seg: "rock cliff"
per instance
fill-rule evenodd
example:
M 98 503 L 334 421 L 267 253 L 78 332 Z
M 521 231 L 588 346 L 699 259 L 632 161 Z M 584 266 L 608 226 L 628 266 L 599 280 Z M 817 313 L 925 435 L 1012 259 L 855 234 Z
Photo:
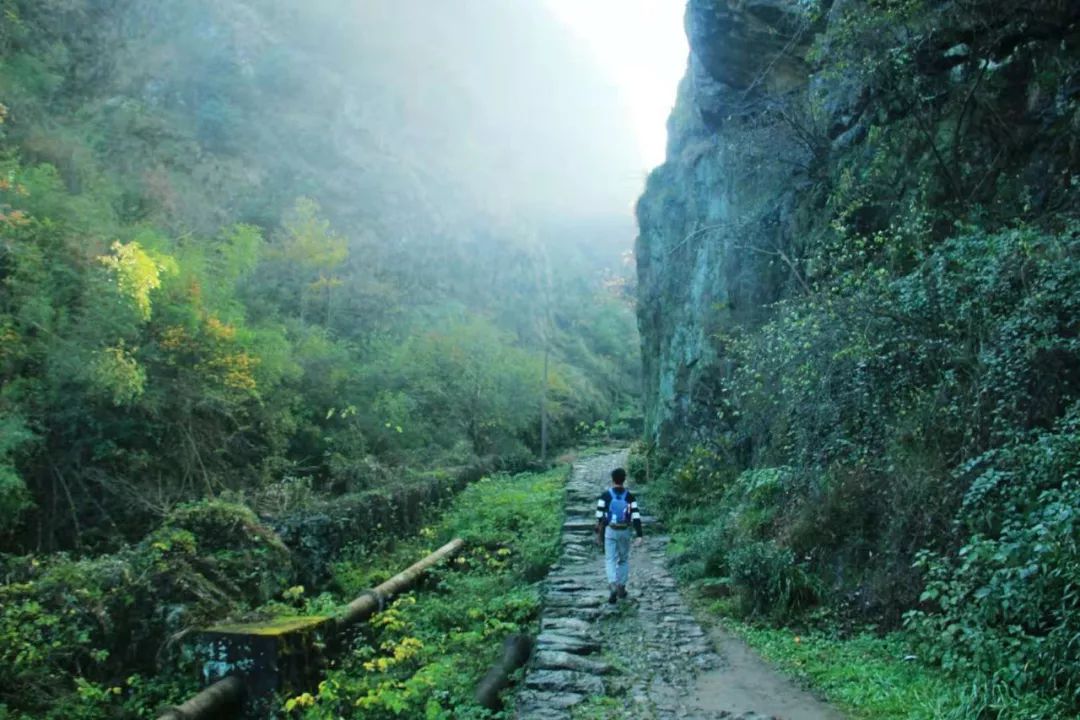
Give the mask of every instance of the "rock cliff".
M 1076 167 L 1076 54 L 1078 5 L 1057 0 L 971 4 L 844 0 L 814 3 L 801 0 L 689 0 L 685 21 L 692 54 L 670 122 L 667 162 L 653 172 L 638 206 L 639 322 L 643 344 L 647 433 L 662 446 L 708 435 L 716 422 L 718 396 L 726 374 L 725 337 L 760 325 L 778 300 L 809 295 L 815 280 L 829 273 L 838 222 L 854 235 L 868 236 L 900 221 L 913 221 L 917 204 L 931 243 L 977 208 L 997 223 L 1009 212 L 1036 214 L 1070 202 L 1069 178 Z M 859 183 L 868 186 L 866 202 L 851 200 Z

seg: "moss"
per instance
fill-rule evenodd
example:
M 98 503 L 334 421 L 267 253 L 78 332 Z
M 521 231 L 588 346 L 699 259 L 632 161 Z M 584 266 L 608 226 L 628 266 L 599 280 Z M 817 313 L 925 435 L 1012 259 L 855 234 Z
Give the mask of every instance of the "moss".
M 245 623 L 217 625 L 207 629 L 207 632 L 227 634 L 264 636 L 264 637 L 288 635 L 297 632 L 315 630 L 330 619 L 325 616 L 290 617 L 286 616 L 264 621 Z

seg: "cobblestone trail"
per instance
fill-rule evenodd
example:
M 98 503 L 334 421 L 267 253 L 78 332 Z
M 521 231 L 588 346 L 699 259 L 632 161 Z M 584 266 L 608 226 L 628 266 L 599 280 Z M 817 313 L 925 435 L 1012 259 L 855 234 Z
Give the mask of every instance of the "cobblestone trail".
M 602 551 L 596 546 L 592 530 L 595 499 L 606 485 L 611 468 L 625 465 L 626 452 L 584 459 L 575 464 L 566 491 L 567 519 L 563 527 L 561 557 L 546 580 L 541 629 L 517 702 L 518 720 L 567 720 L 581 718 L 633 718 L 639 720 L 710 720 L 722 718 L 748 720 L 841 720 L 841 716 L 775 673 L 732 637 L 707 634 L 693 617 L 666 568 L 665 547 L 668 539 L 645 528 L 646 542 L 631 551 L 630 598 L 609 606 Z M 647 494 L 636 491 L 646 518 L 650 513 Z

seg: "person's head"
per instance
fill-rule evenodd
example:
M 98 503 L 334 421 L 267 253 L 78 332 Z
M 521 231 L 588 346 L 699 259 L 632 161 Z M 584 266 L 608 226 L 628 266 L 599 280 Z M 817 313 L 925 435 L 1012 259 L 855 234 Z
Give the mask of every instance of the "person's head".
M 624 485 L 626 478 L 626 471 L 622 468 L 616 468 L 611 473 L 611 477 L 613 485 L 620 487 Z

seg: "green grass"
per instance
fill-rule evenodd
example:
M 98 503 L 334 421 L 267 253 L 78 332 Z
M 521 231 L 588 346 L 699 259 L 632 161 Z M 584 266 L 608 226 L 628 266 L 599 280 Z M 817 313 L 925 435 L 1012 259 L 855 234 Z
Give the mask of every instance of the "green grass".
M 571 713 L 572 720 L 618 720 L 625 717 L 628 710 L 626 698 L 604 697 L 592 697 L 573 707 Z
M 764 658 L 812 688 L 843 709 L 853 718 L 872 718 L 876 720 L 914 720 L 918 718 L 940 718 L 947 715 L 950 706 L 959 705 L 958 687 L 918 661 L 913 650 L 899 634 L 880 637 L 862 633 L 842 640 L 817 632 L 800 634 L 784 629 L 756 627 L 729 620 L 724 625 L 741 637 Z
M 841 638 L 824 630 L 802 631 L 748 624 L 725 615 L 720 621 L 726 628 L 743 639 L 762 657 L 839 708 L 852 720 L 1031 720 L 1037 718 L 1064 720 L 1072 716 L 1057 710 L 1045 700 L 1031 695 L 1017 696 L 977 678 L 966 681 L 923 663 L 911 637 L 902 632 L 880 636 L 867 631 Z M 724 603 L 717 603 L 710 609 L 713 614 L 727 612 Z

